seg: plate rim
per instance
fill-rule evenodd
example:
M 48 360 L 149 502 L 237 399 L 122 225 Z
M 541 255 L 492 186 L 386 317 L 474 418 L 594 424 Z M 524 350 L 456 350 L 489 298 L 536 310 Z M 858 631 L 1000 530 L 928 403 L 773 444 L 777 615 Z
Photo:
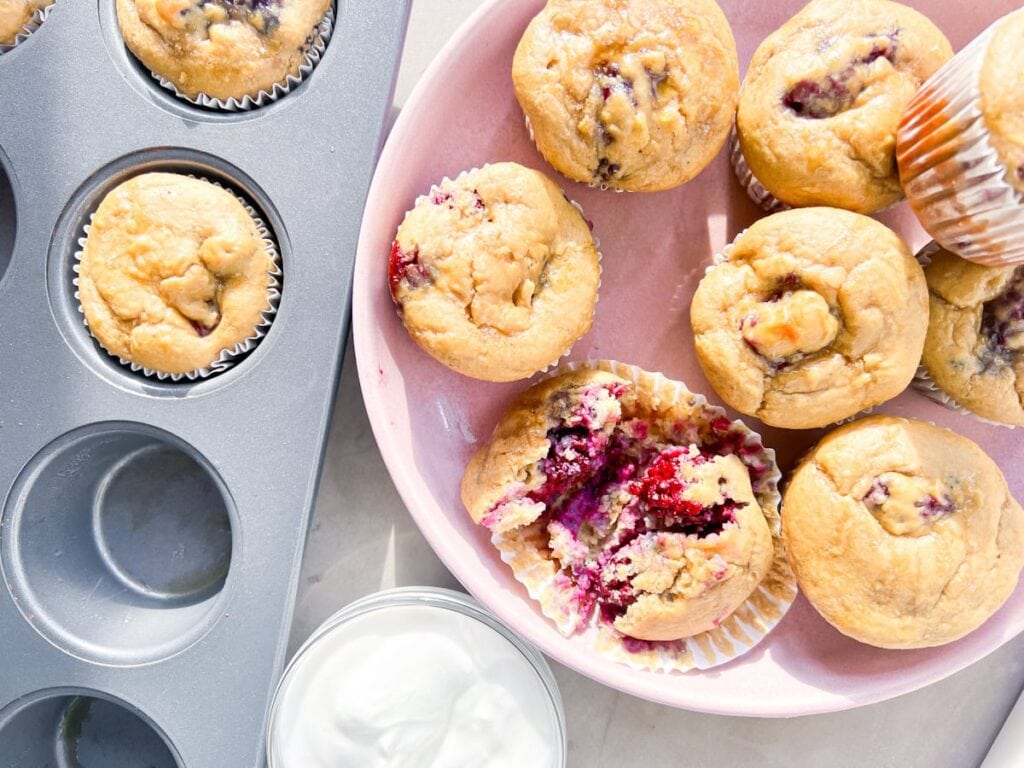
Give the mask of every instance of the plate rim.
M 459 27 L 435 55 L 413 87 L 383 146 L 367 197 L 357 245 L 353 279 L 352 324 L 355 356 L 362 398 L 379 452 L 402 502 L 436 556 L 461 585 L 510 629 L 550 658 L 598 684 L 658 704 L 699 713 L 733 717 L 782 718 L 835 713 L 883 702 L 917 691 L 952 676 L 990 655 L 1024 632 L 1022 625 L 991 648 L 976 645 L 953 660 L 934 661 L 890 684 L 881 672 L 874 675 L 880 683 L 868 690 L 840 695 L 819 687 L 808 688 L 805 694 L 778 699 L 760 698 L 735 694 L 711 701 L 701 692 L 688 694 L 685 686 L 678 687 L 669 695 L 664 685 L 647 683 L 645 675 L 680 679 L 705 672 L 693 671 L 680 676 L 661 673 L 645 673 L 610 660 L 603 670 L 586 669 L 560 635 L 545 634 L 542 629 L 553 629 L 547 619 L 539 615 L 528 627 L 514 620 L 501 601 L 488 599 L 471 568 L 465 568 L 444 545 L 430 515 L 421 508 L 407 468 L 398 464 L 397 449 L 381 403 L 376 401 L 374 375 L 378 366 L 374 351 L 373 290 L 370 276 L 360 281 L 360 276 L 372 273 L 372 261 L 382 255 L 367 252 L 378 222 L 372 212 L 380 200 L 387 199 L 386 180 L 399 170 L 396 161 L 405 138 L 415 127 L 414 117 L 429 99 L 431 82 L 457 62 L 464 47 L 473 40 L 479 26 L 513 2 L 540 6 L 545 0 L 486 0 Z M 551 175 L 565 184 L 563 177 L 552 169 Z M 807 602 L 802 592 L 798 592 L 797 601 Z M 380 287 L 385 286 L 382 265 Z

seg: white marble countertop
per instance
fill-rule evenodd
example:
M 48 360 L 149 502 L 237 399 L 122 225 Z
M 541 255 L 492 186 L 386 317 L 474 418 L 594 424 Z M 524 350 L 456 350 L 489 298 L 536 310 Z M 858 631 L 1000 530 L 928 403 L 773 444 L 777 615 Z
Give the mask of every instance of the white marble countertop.
M 680 768 L 745 765 L 772 767 L 968 768 L 979 765 L 1024 683 L 1024 639 L 1023 635 L 984 660 L 936 685 L 885 703 L 837 714 L 780 720 L 717 717 L 676 710 L 646 702 L 608 689 L 552 662 L 564 701 L 569 734 L 569 766 L 595 768 L 623 768 L 642 765 Z M 344 366 L 322 480 L 304 563 L 291 641 L 293 650 L 324 619 L 348 602 L 378 589 L 408 585 L 459 586 L 424 541 L 396 493 L 378 452 L 361 400 L 354 355 L 350 344 Z M 415 0 L 396 95 L 400 106 L 437 50 L 483 0 Z

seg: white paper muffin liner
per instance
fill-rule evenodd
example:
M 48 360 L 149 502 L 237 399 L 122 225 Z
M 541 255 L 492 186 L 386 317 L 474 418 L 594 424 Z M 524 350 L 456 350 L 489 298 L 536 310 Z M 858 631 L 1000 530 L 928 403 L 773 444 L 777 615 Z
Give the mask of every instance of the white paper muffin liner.
M 908 106 L 898 133 L 898 154 L 901 177 L 906 194 L 922 225 L 943 247 L 967 260 L 991 266 L 1001 266 L 1024 263 L 1024 195 L 1006 180 L 1006 169 L 991 143 L 980 106 L 980 77 L 986 50 L 1001 20 L 988 28 L 926 82 Z
M 548 536 L 540 522 L 504 533 L 493 533 L 492 542 L 532 599 L 539 603 L 542 613 L 555 623 L 560 632 L 567 637 L 581 631 L 600 654 L 635 669 L 668 673 L 711 668 L 732 660 L 753 648 L 777 625 L 792 604 L 797 593 L 796 581 L 787 559 L 781 533 L 779 482 L 781 478 L 773 450 L 763 446 L 760 435 L 739 421 L 729 421 L 724 409 L 710 404 L 703 396 L 688 391 L 683 384 L 633 366 L 611 361 L 568 362 L 548 376 L 585 368 L 595 368 L 613 373 L 648 391 L 655 391 L 663 402 L 685 402 L 689 408 L 700 411 L 700 421 L 709 425 L 714 420 L 727 419 L 729 434 L 742 435 L 741 447 L 750 447 L 750 452 L 739 456 L 747 464 L 755 463 L 761 469 L 751 475 L 753 489 L 765 513 L 774 542 L 774 559 L 764 579 L 745 602 L 716 628 L 692 637 L 674 641 L 650 642 L 628 638 L 600 619 L 597 610 L 584 622 L 572 596 L 572 585 L 553 560 L 545 555 L 548 549 Z
M 34 11 L 30 18 L 22 27 L 20 32 L 16 34 L 13 43 L 7 44 L 0 44 L 0 54 L 13 50 L 16 46 L 25 41 L 46 19 L 53 8 L 54 2 L 52 2 L 44 8 Z
M 302 82 L 313 70 L 321 59 L 333 32 L 335 16 L 333 4 L 318 24 L 311 32 L 305 43 L 306 48 L 303 60 L 299 67 L 298 75 L 288 74 L 284 80 L 273 85 L 270 91 L 262 90 L 255 96 L 248 95 L 238 98 L 221 99 L 200 93 L 195 96 L 190 96 L 178 90 L 174 83 L 161 75 L 151 71 L 151 75 L 157 80 L 160 86 L 172 92 L 179 98 L 192 104 L 214 110 L 231 112 L 246 111 L 264 106 L 288 94 Z
M 193 381 L 205 379 L 228 370 L 253 349 L 268 332 L 280 303 L 282 271 L 280 255 L 271 233 L 262 218 L 247 200 L 232 190 L 226 189 L 240 202 L 254 222 L 266 252 L 271 257 L 271 267 L 268 271 L 267 296 L 267 308 L 261 312 L 261 321 L 255 326 L 251 335 L 229 348 L 222 350 L 217 359 L 205 367 L 184 373 L 169 373 L 145 367 L 110 352 L 96 337 L 92 336 L 101 349 L 131 371 L 161 381 L 179 382 L 184 380 Z M 86 242 L 90 231 L 93 213 L 83 228 L 83 236 L 78 239 L 78 248 L 75 252 L 73 270 L 76 275 L 72 281 L 75 288 L 74 297 L 84 326 L 89 329 L 78 288 L 80 268 Z M 188 174 L 192 178 L 210 183 L 223 189 L 223 185 L 216 181 Z
M 738 135 L 735 129 L 730 133 L 729 144 L 729 151 L 730 163 L 736 177 L 753 202 L 768 213 L 774 213 L 792 208 L 779 200 L 755 177 L 744 156 L 738 140 Z
M 918 368 L 911 386 L 926 397 L 954 411 L 987 424 L 1014 430 L 1015 426 L 987 419 L 977 414 L 960 404 L 937 385 L 931 377 L 926 366 L 922 363 Z M 930 264 L 935 253 L 939 251 L 941 247 L 938 243 L 932 241 L 922 248 L 915 256 L 922 267 L 926 267 Z
M 568 197 L 562 189 L 563 197 L 576 209 L 587 224 L 593 239 L 598 262 L 598 282 L 590 320 L 592 326 L 600 296 L 603 274 L 601 243 L 591 220 L 587 218 L 583 208 L 577 201 Z M 481 167 L 475 167 L 462 171 L 453 179 L 447 176 L 443 177 L 441 182 L 433 185 L 428 193 L 417 196 L 412 207 L 407 210 L 399 227 L 399 230 L 411 212 L 422 203 L 427 203 L 436 189 L 445 184 L 452 184 L 456 183 L 469 174 L 475 173 L 491 164 L 486 164 Z M 522 379 L 525 380 L 538 373 L 544 373 L 550 370 L 570 354 L 579 337 L 552 361 Z M 396 314 L 404 323 L 401 308 L 396 306 Z

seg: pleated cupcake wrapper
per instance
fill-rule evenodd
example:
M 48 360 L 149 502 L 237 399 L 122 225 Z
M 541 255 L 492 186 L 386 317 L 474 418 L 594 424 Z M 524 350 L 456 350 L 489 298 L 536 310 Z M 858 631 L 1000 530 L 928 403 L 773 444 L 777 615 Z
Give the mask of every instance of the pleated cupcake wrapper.
M 0 54 L 13 50 L 16 46 L 28 39 L 31 34 L 37 30 L 46 19 L 52 10 L 54 3 L 49 4 L 47 7 L 35 10 L 28 21 L 22 26 L 21 31 L 16 34 L 13 43 L 9 44 L 0 44 Z
M 927 81 L 909 105 L 899 132 L 900 171 L 906 193 L 923 226 L 942 246 L 967 260 L 991 266 L 1001 266 L 1024 263 L 1024 195 L 1006 180 L 1006 169 L 990 141 L 980 106 L 980 76 L 987 48 L 1000 22 L 996 22 Z
M 769 213 L 774 213 L 790 209 L 792 207 L 776 198 L 754 175 L 747 162 L 740 146 L 737 133 L 734 127 L 729 139 L 729 151 L 730 163 L 736 177 L 751 199 L 756 204 L 763 210 Z
M 565 174 L 561 174 L 565 177 L 586 184 L 589 188 L 604 191 L 611 191 L 620 194 L 624 192 L 633 192 L 633 190 L 624 189 L 615 187 L 605 184 L 590 182 L 582 182 Z M 544 155 L 536 141 L 535 132 L 529 117 L 524 114 L 524 122 L 528 132 L 531 141 L 543 158 Z
M 586 216 L 583 208 L 578 202 L 565 196 L 564 189 L 563 194 L 566 199 L 579 213 L 590 229 L 594 243 L 598 261 L 599 276 L 596 294 L 591 316 L 591 325 L 596 314 L 596 308 L 600 298 L 600 291 L 603 274 L 602 256 L 600 239 L 592 227 L 592 223 Z M 561 361 L 570 354 L 575 343 L 574 341 L 568 348 L 549 363 L 536 371 L 532 375 L 549 371 Z M 443 177 L 441 182 L 432 186 L 431 190 L 447 183 L 452 184 L 456 183 L 466 176 L 479 171 L 481 167 L 475 167 L 459 173 L 454 180 L 447 176 Z M 408 210 L 403 218 L 403 223 L 413 209 L 423 203 L 429 202 L 431 193 L 420 195 L 415 199 L 413 207 Z M 401 320 L 402 314 L 400 308 L 396 307 L 396 312 Z
M 270 91 L 262 90 L 255 96 L 246 95 L 240 98 L 219 99 L 202 93 L 191 96 L 180 91 L 172 81 L 155 72 L 150 72 L 162 87 L 172 92 L 179 98 L 192 104 L 214 110 L 231 112 L 246 111 L 264 106 L 288 94 L 302 82 L 313 70 L 319 62 L 333 33 L 335 16 L 333 5 L 311 32 L 305 43 L 306 48 L 303 61 L 300 65 L 298 75 L 288 74 L 284 80 L 273 85 Z
M 162 381 L 169 380 L 173 382 L 202 380 L 228 370 L 253 349 L 268 332 L 280 303 L 282 274 L 280 254 L 268 228 L 263 220 L 247 200 L 227 189 L 241 203 L 256 225 L 265 250 L 271 258 L 271 267 L 268 271 L 268 307 L 261 312 L 261 322 L 255 326 L 251 335 L 230 348 L 223 350 L 215 361 L 205 367 L 184 373 L 168 373 L 144 367 L 111 352 L 94 336 L 101 349 L 133 372 Z M 88 329 L 89 325 L 82 307 L 80 294 L 78 290 L 80 267 L 86 241 L 91 228 L 92 214 L 83 229 L 84 234 L 78 241 L 78 249 L 74 254 L 75 263 L 72 268 L 76 275 L 73 281 L 75 291 L 74 295 L 83 324 Z M 224 188 L 220 183 L 201 177 L 189 176 Z
M 728 662 L 753 648 L 775 627 L 789 609 L 796 596 L 796 581 L 787 559 L 781 533 L 779 482 L 781 478 L 773 450 L 763 446 L 761 436 L 739 421 L 730 421 L 730 432 L 743 434 L 743 445 L 759 448 L 756 454 L 740 458 L 747 462 L 757 461 L 765 469 L 751 476 L 753 490 L 765 514 L 774 541 L 774 559 L 764 579 L 745 602 L 716 628 L 693 637 L 667 642 L 648 642 L 626 637 L 600 619 L 596 610 L 586 619 L 579 612 L 575 601 L 576 589 L 548 553 L 549 540 L 543 524 L 538 522 L 504 533 L 493 533 L 492 542 L 530 596 L 539 603 L 542 613 L 552 621 L 564 636 L 582 633 L 598 653 L 635 669 L 668 673 L 710 668 Z M 660 401 L 685 404 L 696 416 L 694 423 L 710 424 L 714 420 L 727 417 L 724 409 L 711 404 L 701 395 L 691 392 L 681 383 L 631 365 L 605 360 L 565 363 L 546 378 L 585 368 L 605 370 L 633 383 L 638 389 L 657 394 Z

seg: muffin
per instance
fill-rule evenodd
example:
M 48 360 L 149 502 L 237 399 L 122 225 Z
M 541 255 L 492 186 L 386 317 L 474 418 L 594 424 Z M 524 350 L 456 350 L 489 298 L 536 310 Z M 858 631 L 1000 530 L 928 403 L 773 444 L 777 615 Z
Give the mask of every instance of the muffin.
M 423 349 L 441 363 L 464 375 L 491 381 L 508 381 L 525 378 L 554 363 L 590 328 L 600 281 L 600 266 L 596 242 L 583 215 L 543 173 L 512 163 L 498 163 L 462 174 L 454 181 L 446 179 L 419 198 L 398 229 L 387 268 L 390 290 L 408 332 Z
M 698 360 L 713 388 L 729 406 L 774 426 L 796 429 L 822 427 L 897 396 L 911 381 L 919 364 L 928 322 L 927 288 L 922 270 L 900 237 L 881 223 L 862 215 L 833 208 L 805 208 L 781 212 L 758 221 L 734 241 L 700 281 L 691 306 L 691 321 Z
M 692 179 L 711 162 L 725 141 L 735 113 L 739 77 L 736 48 L 728 21 L 714 0 L 549 0 L 543 10 L 531 21 L 514 55 L 513 86 L 541 154 L 556 170 L 577 181 L 621 190 L 650 191 L 669 189 Z
M 737 117 L 737 135 L 742 155 L 754 177 L 778 200 L 793 206 L 829 205 L 864 213 L 879 211 L 903 198 L 895 156 L 897 128 L 903 111 L 919 86 L 952 56 L 952 48 L 943 34 L 918 11 L 888 0 L 814 0 L 758 46 L 741 89 Z
M 984 623 L 1014 591 L 1024 560 L 1024 511 L 1012 497 L 998 467 L 975 443 L 954 433 L 920 421 L 878 415 L 847 425 L 831 433 L 798 465 L 785 492 L 782 517 L 785 540 L 801 590 L 823 617 L 845 634 L 864 643 L 887 648 L 917 648 L 941 645 L 962 637 Z
M 221 100 L 255 98 L 300 75 L 300 67 L 306 63 L 306 54 L 318 26 L 332 5 L 329 0 L 117 0 L 118 22 L 128 48 L 155 75 L 172 84 L 178 93 L 193 99 L 203 96 Z
M 52 4 L 53 0 L 5 0 L 0 3 L 0 46 L 13 46 L 17 41 L 17 37 L 30 31 L 34 22 L 38 21 L 40 12 L 45 8 Z
M 678 642 L 737 625 L 728 621 L 769 577 L 778 602 L 792 599 L 778 526 L 775 458 L 751 432 L 675 382 L 639 370 L 613 364 L 565 371 L 536 385 L 517 398 L 498 423 L 490 442 L 473 457 L 462 479 L 462 499 L 473 520 L 491 529 L 494 544 L 549 617 L 567 634 L 592 625 L 607 627 L 626 645 L 651 651 L 670 667 L 686 666 L 687 644 Z
M 1016 11 L 995 23 L 928 81 L 910 104 L 897 134 L 899 166 L 908 199 L 926 231 L 945 248 L 970 261 L 992 266 L 1024 263 L 1024 11 Z
M 956 404 L 985 419 L 1002 424 L 1019 426 L 1024 424 L 1024 267 L 987 267 L 966 261 L 940 248 L 933 254 L 931 263 L 925 270 L 930 296 L 930 319 L 923 357 L 923 363 L 931 381 Z
M 237 354 L 250 346 L 271 313 L 271 271 L 276 269 L 271 246 L 263 239 L 251 214 L 233 194 L 209 182 L 173 173 L 145 173 L 118 185 L 105 196 L 92 218 L 80 255 L 77 284 L 80 306 L 90 331 L 104 349 L 124 362 L 160 374 L 192 374 L 222 363 L 223 354 Z

